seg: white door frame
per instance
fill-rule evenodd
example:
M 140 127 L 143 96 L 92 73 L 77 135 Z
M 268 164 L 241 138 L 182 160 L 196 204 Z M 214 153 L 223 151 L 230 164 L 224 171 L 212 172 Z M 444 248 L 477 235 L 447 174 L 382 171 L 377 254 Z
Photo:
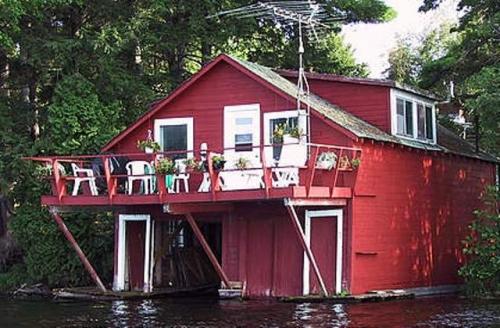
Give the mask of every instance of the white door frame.
M 152 220 L 150 215 L 142 214 L 138 215 L 124 214 L 119 214 L 118 235 L 118 244 L 117 265 L 116 272 L 117 270 L 116 280 L 113 287 L 113 291 L 125 291 L 126 256 L 127 239 L 126 236 L 126 221 L 145 221 L 145 243 L 144 266 L 144 278 L 143 291 L 146 293 L 152 291 L 152 281 L 150 278 L 152 271 L 152 252 L 151 248 L 152 242 L 152 236 L 151 232 L 152 228 Z
M 304 231 L 306 239 L 306 243 L 308 247 L 311 247 L 311 219 L 325 217 L 337 217 L 337 235 L 336 256 L 335 273 L 336 271 L 335 282 L 335 291 L 337 294 L 342 292 L 342 285 L 343 241 L 343 209 L 336 209 L 334 210 L 305 210 L 305 224 Z M 308 295 L 310 292 L 310 266 L 309 259 L 304 252 L 303 273 L 303 295 Z
M 260 149 L 254 146 L 259 146 L 261 141 L 260 138 L 261 118 L 260 113 L 260 104 L 256 103 L 257 104 L 252 104 L 229 106 L 224 106 L 224 148 L 235 148 L 235 142 L 234 137 L 236 126 L 234 123 L 233 118 L 240 116 L 240 115 L 245 117 L 251 116 L 254 121 L 253 124 L 252 137 L 252 143 L 255 148 L 250 151 L 238 152 L 238 155 L 247 157 L 250 156 L 249 159 L 253 161 L 253 157 L 260 158 Z M 224 153 L 230 157 L 235 157 L 235 150 L 225 150 Z

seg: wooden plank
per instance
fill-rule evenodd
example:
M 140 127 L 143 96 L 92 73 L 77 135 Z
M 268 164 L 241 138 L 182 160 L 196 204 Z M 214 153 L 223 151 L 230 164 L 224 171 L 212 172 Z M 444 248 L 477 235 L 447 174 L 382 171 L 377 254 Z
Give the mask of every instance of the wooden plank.
M 174 215 L 179 214 L 193 213 L 200 212 L 206 213 L 217 212 L 230 212 L 234 210 L 233 204 L 227 203 L 201 203 L 203 204 L 178 203 L 170 204 L 172 203 L 166 205 L 167 212 Z
M 302 199 L 290 199 L 289 198 L 288 203 L 295 206 L 343 206 L 347 205 L 347 200 L 345 199 L 310 199 L 304 198 Z
M 196 223 L 191 213 L 186 213 L 185 216 L 186 219 L 190 225 L 194 233 L 201 245 L 217 273 L 221 279 L 225 287 L 230 288 L 229 280 L 227 276 L 223 270 L 216 257 L 212 251 L 210 247 L 206 241 L 202 233 Z
M 60 215 L 55 211 L 50 211 L 59 228 L 69 242 L 71 246 L 76 252 L 80 260 L 91 277 L 101 291 L 106 292 L 106 289 L 104 285 L 93 267 L 88 260 L 86 256 L 63 221 Z
M 302 229 L 296 212 L 294 207 L 286 201 L 285 206 L 289 214 L 289 216 L 292 222 L 293 227 L 297 234 L 299 241 L 303 248 L 313 268 L 313 270 L 320 285 L 322 292 L 324 296 L 328 296 L 328 293 L 325 284 L 318 267 L 317 263 L 310 247 L 307 245 L 306 238 Z
M 330 188 L 326 186 L 311 186 L 308 195 L 309 198 L 330 198 Z

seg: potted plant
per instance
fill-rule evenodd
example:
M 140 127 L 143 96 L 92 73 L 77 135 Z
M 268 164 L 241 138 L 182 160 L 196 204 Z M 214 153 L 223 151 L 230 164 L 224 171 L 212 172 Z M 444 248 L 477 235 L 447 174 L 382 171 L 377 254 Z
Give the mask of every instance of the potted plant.
M 354 170 L 358 168 L 361 162 L 361 159 L 359 158 L 353 158 L 351 161 L 351 166 L 353 170 L 354 168 Z
M 176 174 L 177 170 L 175 163 L 173 160 L 167 157 L 163 158 L 158 160 L 155 167 L 157 174 L 166 176 L 165 177 L 165 182 L 167 189 L 171 189 L 173 186 L 173 176 Z
M 159 144 L 153 140 L 151 139 L 147 139 L 145 140 L 138 140 L 137 143 L 137 148 L 149 154 L 152 153 L 159 151 L 161 149 Z
M 215 155 L 213 156 L 212 157 L 212 166 L 214 170 L 223 170 L 226 162 L 223 155 Z
M 316 164 L 316 168 L 321 169 L 328 170 L 332 170 L 336 165 L 338 155 L 333 152 L 322 152 L 318 157 Z
M 176 173 L 176 169 L 175 164 L 173 160 L 167 157 L 160 159 L 157 161 L 156 168 L 156 172 L 161 175 L 172 175 Z
M 186 158 L 188 159 L 184 160 L 184 165 L 186 166 L 186 170 L 189 172 L 202 172 L 203 170 L 203 166 L 202 162 L 197 160 L 194 158 Z
M 286 125 L 284 124 L 278 124 L 275 128 L 273 132 L 273 144 L 282 144 L 283 142 L 283 138 L 285 134 L 286 130 Z
M 287 126 L 284 133 L 283 138 L 283 143 L 286 144 L 294 144 L 299 143 L 300 140 L 303 135 L 303 134 L 302 130 L 298 127 L 293 127 Z
M 248 168 L 250 164 L 250 160 L 246 159 L 248 158 L 241 157 L 236 161 L 235 166 L 236 168 L 240 170 L 244 170 Z
M 351 168 L 351 162 L 347 156 L 345 155 L 344 155 L 339 158 L 339 169 L 343 170 L 347 170 Z

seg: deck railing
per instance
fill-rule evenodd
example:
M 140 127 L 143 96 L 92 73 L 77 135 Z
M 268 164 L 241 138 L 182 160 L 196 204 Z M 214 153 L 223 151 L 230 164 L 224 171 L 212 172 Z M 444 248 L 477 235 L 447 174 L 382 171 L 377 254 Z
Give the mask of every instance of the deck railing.
M 361 150 L 357 148 L 320 144 L 303 144 L 299 143 L 250 146 L 242 150 L 234 148 L 182 151 L 160 152 L 150 154 L 144 153 L 127 153 L 69 156 L 30 157 L 29 159 L 40 163 L 47 174 L 44 178 L 49 181 L 52 188 L 52 196 L 56 196 L 60 200 L 66 196 L 108 196 L 110 204 L 119 195 L 130 196 L 157 195 L 160 202 L 168 202 L 170 196 L 205 194 L 210 194 L 212 200 L 216 200 L 219 193 L 227 193 L 237 191 L 262 190 L 265 198 L 269 198 L 274 190 L 289 188 L 301 188 L 305 197 L 319 197 L 316 191 L 321 190 L 323 196 L 335 197 L 337 188 L 353 188 L 361 158 Z M 187 167 L 183 177 L 179 172 L 173 174 L 161 174 L 155 169 L 161 161 L 167 158 L 172 159 L 190 158 L 200 165 L 198 169 Z M 272 157 L 273 149 L 278 152 L 293 145 L 306 154 L 296 154 L 302 158 L 297 165 L 291 161 L 284 164 Z M 124 168 L 124 164 L 132 161 L 143 161 L 150 163 L 151 171 L 129 176 Z M 75 174 L 73 169 L 75 165 L 79 168 L 91 170 L 93 180 L 98 189 L 94 193 L 89 182 L 81 182 L 82 188 L 74 193 L 75 181 L 90 176 L 82 172 Z M 226 156 L 226 166 L 219 170 L 214 164 L 214 156 Z M 186 177 L 188 189 L 180 188 L 185 184 L 178 179 Z M 235 164 L 235 156 L 249 160 L 241 160 L 239 166 Z M 143 176 L 151 183 L 149 190 L 146 183 L 140 181 Z M 176 188 L 171 186 L 172 181 L 180 183 L 180 187 Z M 139 182 L 130 182 L 131 178 L 138 178 Z M 127 188 L 130 183 L 132 192 Z M 240 181 L 235 184 L 233 180 Z M 68 192 L 72 187 L 72 193 Z

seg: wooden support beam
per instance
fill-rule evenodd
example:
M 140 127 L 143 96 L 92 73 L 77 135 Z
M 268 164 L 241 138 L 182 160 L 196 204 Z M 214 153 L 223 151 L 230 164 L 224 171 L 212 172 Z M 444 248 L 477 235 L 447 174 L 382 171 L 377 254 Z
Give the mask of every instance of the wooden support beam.
M 65 236 L 74 250 L 75 250 L 82 263 L 96 284 L 99 289 L 104 292 L 107 291 L 104 285 L 96 272 L 81 249 L 71 233 L 63 221 L 61 217 L 55 210 L 51 210 L 51 213 L 59 228 Z
M 183 215 L 187 213 L 219 213 L 230 212 L 234 210 L 234 206 L 232 203 L 228 203 L 224 202 L 225 203 L 168 203 L 163 205 L 163 211 L 173 215 Z
M 209 259 L 223 283 L 225 288 L 231 288 L 230 285 L 229 280 L 227 276 L 218 262 L 216 257 L 208 244 L 199 228 L 196 223 L 191 213 L 186 213 L 185 216 L 193 231 L 204 250 Z
M 299 238 L 299 242 L 301 243 L 303 249 L 307 256 L 319 283 L 324 296 L 328 296 L 328 292 L 325 285 L 324 281 L 322 277 L 311 249 L 307 243 L 305 235 L 302 228 L 298 217 L 294 207 L 285 199 L 285 206 L 287 209 L 294 228 Z

